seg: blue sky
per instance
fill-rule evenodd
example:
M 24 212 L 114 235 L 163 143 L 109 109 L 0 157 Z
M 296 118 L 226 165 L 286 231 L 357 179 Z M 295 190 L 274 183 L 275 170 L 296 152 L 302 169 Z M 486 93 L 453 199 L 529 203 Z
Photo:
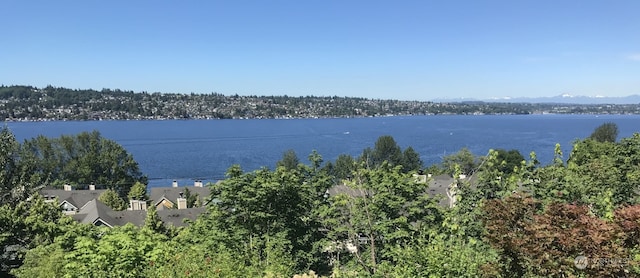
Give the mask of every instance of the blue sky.
M 541 0 L 533 1 L 374 1 L 325 0 L 267 1 L 29 1 L 7 0 L 0 5 L 0 83 L 7 85 L 22 84 L 42 87 L 49 84 L 69 88 L 117 89 L 154 92 L 277 95 L 330 95 L 409 100 L 429 100 L 440 98 L 538 97 L 565 94 L 615 96 L 640 94 L 640 0 L 600 1 Z

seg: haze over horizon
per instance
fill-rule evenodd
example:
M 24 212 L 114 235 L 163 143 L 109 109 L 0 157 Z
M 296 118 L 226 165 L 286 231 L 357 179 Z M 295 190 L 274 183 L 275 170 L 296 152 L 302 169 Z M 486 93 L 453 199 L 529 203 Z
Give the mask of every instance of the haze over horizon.
M 505 97 L 550 97 L 564 94 L 615 97 L 640 94 L 640 35 L 639 1 L 545 1 L 538 1 L 265 1 L 222 1 L 181 3 L 165 1 L 115 1 L 95 2 L 47 1 L 11 1 L 4 3 L 0 26 L 5 41 L 0 48 L 0 84 L 11 85 L 56 86 L 85 89 L 113 89 L 173 93 L 211 93 L 254 95 L 331 95 L 387 99 L 422 100 L 465 98 L 487 99 Z

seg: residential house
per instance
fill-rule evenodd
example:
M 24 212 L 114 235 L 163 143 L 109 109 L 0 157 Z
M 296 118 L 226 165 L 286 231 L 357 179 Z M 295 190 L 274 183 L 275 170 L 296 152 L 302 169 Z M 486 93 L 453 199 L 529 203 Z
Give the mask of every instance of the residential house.
M 426 175 L 420 175 L 416 174 L 414 177 L 417 183 L 427 184 L 428 189 L 427 193 L 431 196 L 436 197 L 441 197 L 439 204 L 444 207 L 454 208 L 458 193 L 456 179 L 446 174 L 434 176 L 430 174 Z M 326 192 L 330 197 L 339 194 L 345 194 L 352 197 L 363 197 L 369 193 L 365 190 L 354 189 L 343 184 L 339 184 L 332 187 Z M 473 186 L 476 182 L 477 178 L 473 177 L 468 177 L 465 175 L 460 175 L 458 182 L 470 182 Z
M 186 226 L 185 219 L 194 220 L 206 210 L 205 206 L 210 194 L 209 188 L 203 186 L 202 181 L 197 180 L 192 187 L 188 188 L 190 195 L 198 198 L 196 203 L 202 204 L 198 207 L 187 208 L 186 187 L 179 187 L 175 181 L 172 187 L 151 188 L 151 201 L 135 200 L 130 200 L 129 207 L 126 211 L 115 211 L 97 199 L 106 190 L 96 189 L 94 185 L 90 185 L 88 190 L 75 190 L 69 185 L 64 185 L 63 189 L 46 188 L 39 191 L 47 202 L 53 202 L 57 199 L 62 210 L 78 222 L 102 226 L 112 227 L 131 223 L 137 226 L 143 226 L 147 213 L 147 205 L 151 204 L 156 207 L 159 218 L 167 225 L 172 225 L 177 227 Z
M 47 202 L 53 202 L 57 197 L 60 206 L 65 214 L 71 215 L 76 213 L 87 203 L 93 199 L 96 199 L 106 190 L 102 189 L 96 189 L 95 185 L 89 185 L 89 190 L 75 190 L 69 185 L 64 185 L 62 189 L 44 188 L 38 192 L 44 197 Z
M 76 214 L 72 215 L 73 219 L 81 223 L 88 224 L 92 224 L 96 226 L 106 226 L 111 228 L 115 226 L 120 226 L 129 223 L 131 223 L 137 226 L 142 226 L 146 217 L 146 211 L 140 210 L 132 211 L 134 210 L 119 211 L 115 211 L 97 199 L 93 199 L 85 204 Z
M 155 206 L 157 211 L 174 208 L 180 209 L 184 209 L 188 207 L 186 194 L 187 190 L 191 196 L 197 196 L 196 207 L 204 207 L 208 202 L 211 192 L 209 188 L 204 186 L 202 181 L 196 180 L 193 187 L 179 187 L 177 181 L 173 181 L 172 187 L 157 187 L 151 188 L 150 198 L 152 201 L 152 205 Z
M 115 211 L 97 199 L 93 199 L 80 209 L 78 213 L 71 216 L 77 221 L 81 223 L 92 224 L 98 226 L 104 226 L 111 227 L 124 225 L 130 223 L 140 227 L 144 225 L 148 210 L 135 210 Z M 186 209 L 157 211 L 159 217 L 165 225 L 170 226 L 181 227 L 186 226 L 185 220 L 195 221 L 198 216 L 207 210 L 203 207 Z

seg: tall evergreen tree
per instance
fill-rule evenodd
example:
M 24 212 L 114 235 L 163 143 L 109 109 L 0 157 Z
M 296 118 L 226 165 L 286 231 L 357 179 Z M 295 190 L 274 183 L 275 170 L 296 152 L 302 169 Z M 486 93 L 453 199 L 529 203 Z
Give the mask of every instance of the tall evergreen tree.
M 596 128 L 590 136 L 589 138 L 595 140 L 599 142 L 616 142 L 618 134 L 618 127 L 615 123 L 609 122 L 601 125 Z
M 378 138 L 375 144 L 372 155 L 374 165 L 381 165 L 383 161 L 388 161 L 391 165 L 396 166 L 402 164 L 402 153 L 401 149 L 396 142 L 392 136 L 386 135 Z
M 284 167 L 289 170 L 298 168 L 297 167 L 300 162 L 297 155 L 295 151 L 291 149 L 290 149 L 283 153 L 283 156 L 281 160 L 276 163 L 277 167 Z

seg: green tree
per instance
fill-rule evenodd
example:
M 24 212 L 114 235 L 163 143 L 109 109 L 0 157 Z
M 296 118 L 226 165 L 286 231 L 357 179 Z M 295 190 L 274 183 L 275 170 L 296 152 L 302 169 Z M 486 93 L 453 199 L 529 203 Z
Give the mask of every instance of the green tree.
M 356 168 L 357 163 L 352 156 L 346 154 L 342 154 L 338 156 L 335 162 L 334 170 L 333 171 L 333 175 L 339 180 L 347 179 Z
M 459 168 L 460 166 L 461 174 L 469 175 L 473 174 L 473 173 L 480 164 L 480 158 L 475 156 L 469 149 L 465 147 L 456 153 L 444 157 L 442 162 L 443 166 L 449 174 L 453 175 L 455 171 L 457 164 Z
M 122 146 L 111 140 L 102 137 L 98 131 L 84 132 L 74 136 L 64 135 L 58 138 L 50 139 L 41 136 L 25 142 L 23 148 L 25 152 L 30 152 L 36 166 L 34 173 L 47 178 L 55 184 L 70 183 L 85 185 L 92 183 L 103 185 L 116 190 L 122 197 L 126 197 L 131 186 L 137 182 L 146 183 L 146 177 L 140 172 L 138 164 L 133 158 Z
M 42 175 L 36 175 L 34 170 L 35 164 L 31 157 L 22 152 L 20 145 L 7 127 L 3 127 L 0 131 L 0 205 L 6 204 L 10 204 L 14 205 L 21 201 L 27 200 L 41 185 L 42 180 Z
M 420 170 L 423 166 L 423 162 L 420 158 L 420 155 L 411 147 L 407 147 L 403 152 L 402 159 L 403 171 L 405 172 L 416 171 Z
M 597 127 L 589 137 L 589 139 L 592 139 L 599 142 L 616 142 L 616 141 L 618 134 L 618 127 L 615 123 L 609 122 L 601 125 Z
M 99 195 L 98 200 L 115 210 L 122 210 L 126 209 L 127 206 L 125 202 L 115 190 L 111 189 L 108 189 Z
M 162 234 L 166 234 L 167 230 L 165 229 L 164 224 L 158 215 L 155 206 L 150 206 L 147 210 L 147 214 L 145 218 L 144 227 L 158 233 Z
M 315 245 L 320 236 L 319 224 L 313 217 L 314 208 L 330 183 L 330 178 L 319 178 L 324 173 L 305 166 L 295 168 L 279 167 L 274 171 L 263 169 L 248 173 L 242 173 L 238 167 L 231 167 L 227 173 L 228 179 L 212 186 L 212 198 L 220 201 L 211 205 L 209 217 L 214 217 L 211 221 L 215 223 L 215 229 L 218 237 L 225 242 L 225 246 L 231 246 L 240 253 L 253 254 L 259 250 L 271 250 L 277 253 L 264 253 L 258 256 L 250 255 L 258 263 L 267 263 L 288 251 L 295 260 L 295 270 L 305 270 L 312 265 L 323 265 L 322 257 Z M 227 242 L 223 238 L 232 238 Z
M 290 149 L 283 153 L 283 156 L 281 160 L 276 163 L 277 167 L 284 167 L 289 170 L 298 168 L 297 167 L 300 162 L 296 153 L 294 150 Z
M 145 201 L 149 199 L 148 195 L 147 194 L 147 186 L 144 184 L 140 182 L 135 182 L 128 194 L 128 198 L 131 200 L 140 200 Z
M 381 272 L 390 277 L 483 277 L 499 277 L 498 253 L 480 240 L 442 233 L 432 232 L 425 232 L 405 245 L 392 247 L 390 251 L 390 260 L 381 267 Z
M 522 163 L 525 159 L 519 151 L 514 149 L 508 151 L 503 149 L 496 149 L 497 155 L 497 160 L 501 163 L 495 167 L 499 168 L 498 170 L 508 175 L 514 172 L 515 167 L 520 167 Z
M 383 161 L 387 161 L 394 166 L 401 165 L 403 161 L 403 158 L 401 149 L 395 141 L 393 137 L 388 135 L 378 137 L 372 153 L 373 165 L 381 165 Z
M 485 158 L 479 170 L 478 176 L 477 189 L 482 199 L 488 199 L 501 198 L 506 196 L 518 189 L 520 180 L 520 175 L 518 175 L 525 162 L 524 160 L 518 161 L 516 165 L 514 160 L 512 165 L 508 166 L 507 162 L 501 157 L 501 151 L 489 150 L 488 154 Z
M 10 269 L 18 267 L 22 264 L 23 255 L 27 250 L 36 246 L 51 243 L 56 236 L 60 234 L 66 223 L 59 208 L 53 204 L 45 202 L 44 198 L 35 193 L 30 200 L 20 201 L 14 204 L 4 204 L 0 206 L 0 245 L 2 248 L 0 251 L 0 273 L 7 273 Z
M 553 164 L 535 169 L 529 179 L 524 181 L 530 181 L 527 186 L 531 189 L 535 198 L 545 203 L 557 202 L 562 203 L 574 203 L 592 206 L 592 212 L 600 216 L 608 218 L 613 217 L 613 211 L 617 206 L 633 204 L 637 201 L 638 193 L 640 186 L 640 149 L 640 134 L 635 134 L 631 137 L 621 139 L 619 143 L 611 142 L 600 142 L 588 139 L 575 142 L 570 155 L 566 163 L 562 160 L 558 145 L 556 149 L 556 157 Z
M 323 159 L 321 155 L 315 150 L 313 150 L 311 154 L 308 157 L 308 159 L 311 164 L 312 169 L 315 171 L 319 170 L 322 165 Z
M 66 263 L 64 251 L 59 244 L 50 244 L 46 245 L 39 245 L 25 253 L 24 264 L 20 268 L 16 268 L 11 271 L 11 274 L 17 277 L 33 277 L 54 278 L 61 277 L 65 274 L 64 267 Z
M 409 241 L 415 233 L 423 227 L 439 226 L 442 222 L 442 212 L 435 199 L 431 198 L 427 193 L 427 188 L 417 182 L 409 175 L 402 173 L 400 165 L 392 168 L 388 162 L 383 162 L 380 166 L 372 169 L 363 165 L 354 171 L 352 179 L 346 182 L 346 186 L 335 192 L 319 210 L 319 214 L 323 220 L 323 229 L 327 231 L 324 250 L 332 250 L 332 256 L 337 269 L 351 265 L 355 270 L 372 275 L 376 273 L 380 262 L 388 259 L 389 247 Z
M 153 258 L 158 256 L 159 248 L 167 238 L 164 236 L 147 229 L 139 229 L 130 224 L 126 225 L 102 230 L 100 237 L 93 237 L 81 236 L 76 238 L 73 249 L 69 250 L 65 256 L 67 262 L 64 267 L 65 276 L 74 277 L 142 277 Z
M 187 208 L 191 208 L 196 207 L 196 204 L 198 204 L 200 198 L 198 194 L 192 194 L 190 190 L 187 188 L 185 188 L 184 191 L 184 198 L 186 199 L 187 203 Z

